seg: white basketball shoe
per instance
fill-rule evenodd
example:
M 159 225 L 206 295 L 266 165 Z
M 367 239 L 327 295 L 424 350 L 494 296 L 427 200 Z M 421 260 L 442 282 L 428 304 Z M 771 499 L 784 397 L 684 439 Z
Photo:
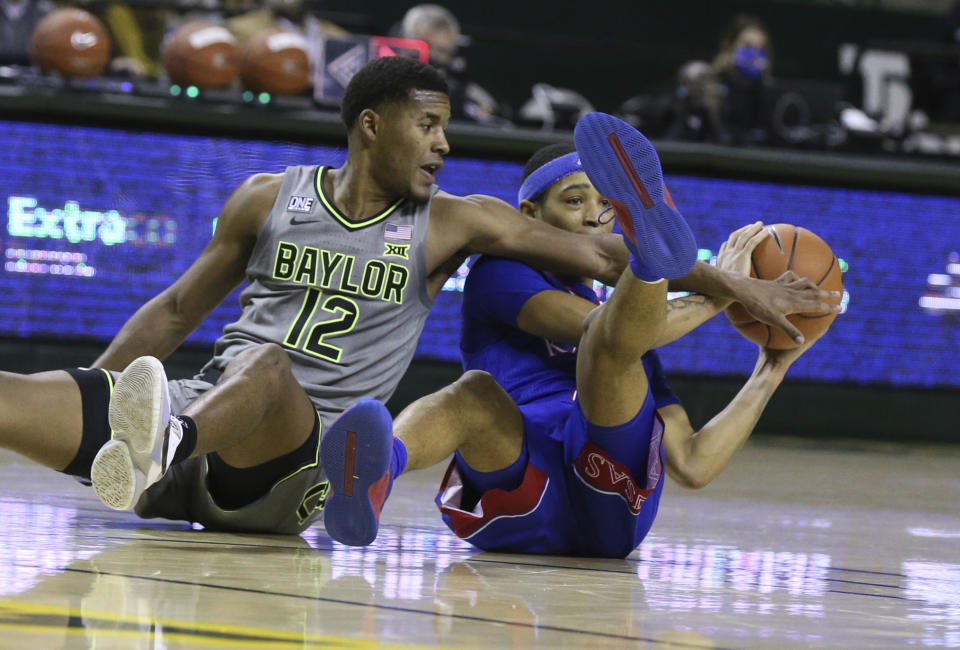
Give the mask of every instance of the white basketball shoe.
M 110 399 L 108 416 L 113 438 L 102 447 L 92 463 L 91 478 L 96 494 L 105 505 L 116 510 L 128 510 L 133 508 L 145 490 L 160 479 L 166 472 L 182 437 L 181 423 L 177 418 L 171 417 L 170 400 L 166 376 L 161 362 L 149 355 L 133 360 L 118 378 Z

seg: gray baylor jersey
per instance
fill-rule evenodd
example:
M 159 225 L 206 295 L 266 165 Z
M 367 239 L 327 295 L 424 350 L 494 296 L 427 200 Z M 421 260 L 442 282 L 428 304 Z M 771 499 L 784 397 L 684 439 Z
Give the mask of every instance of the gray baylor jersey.
M 321 415 L 324 426 L 362 396 L 388 400 L 409 364 L 433 299 L 428 295 L 425 242 L 431 204 L 401 199 L 380 213 L 361 222 L 349 222 L 322 190 L 327 167 L 288 167 L 277 199 L 254 247 L 246 272 L 249 284 L 240 294 L 241 318 L 227 326 L 215 346 L 215 356 L 203 369 L 223 369 L 229 360 L 251 345 L 273 342 L 288 350 L 294 373 Z

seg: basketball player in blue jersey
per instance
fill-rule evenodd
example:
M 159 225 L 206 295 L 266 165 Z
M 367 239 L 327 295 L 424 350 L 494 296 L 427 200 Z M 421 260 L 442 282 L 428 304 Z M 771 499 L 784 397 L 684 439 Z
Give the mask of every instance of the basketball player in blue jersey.
M 59 471 L 91 480 L 100 499 L 114 509 L 133 509 L 141 516 L 185 520 L 220 530 L 298 534 L 319 516 L 330 488 L 318 456 L 321 431 L 348 406 L 365 395 L 386 401 L 408 365 L 429 309 L 458 256 L 472 252 L 511 257 L 561 273 L 615 281 L 628 257 L 619 236 L 577 235 L 523 217 L 501 200 L 483 196 L 459 197 L 439 192 L 434 182 L 449 148 L 445 135 L 450 110 L 446 85 L 435 69 L 400 57 L 375 60 L 352 78 L 341 111 L 348 133 L 348 158 L 342 167 L 291 167 L 281 174 L 254 174 L 224 204 L 213 239 L 182 276 L 132 316 L 92 368 L 0 377 L 0 444 Z M 226 327 L 210 361 L 194 379 L 167 382 L 160 360 L 175 350 L 217 304 L 245 279 L 239 319 Z M 696 265 L 686 279 L 692 284 L 720 285 L 764 320 L 779 325 L 787 313 L 820 308 L 816 292 L 786 292 L 768 282 L 745 281 Z
M 408 407 L 394 423 L 398 439 L 391 439 L 389 417 L 378 402 L 364 399 L 330 429 L 321 450 L 331 484 L 324 521 L 329 534 L 344 543 L 363 545 L 375 539 L 379 510 L 393 476 L 403 470 L 402 453 L 382 456 L 393 447 L 404 447 L 408 469 L 427 467 L 456 451 L 435 501 L 452 532 L 482 549 L 494 551 L 616 557 L 627 556 L 646 535 L 656 515 L 665 471 L 686 487 L 701 487 L 714 479 L 750 434 L 763 408 L 790 365 L 813 341 L 786 353 L 762 349 L 754 373 L 730 405 L 697 433 L 668 385 L 654 348 L 676 339 L 724 309 L 730 300 L 696 294 L 665 301 L 667 283 L 656 278 L 691 263 L 682 221 L 660 180 L 655 152 L 631 127 L 609 116 L 590 115 L 577 126 L 577 150 L 560 144 L 542 149 L 528 162 L 518 197 L 521 213 L 576 233 L 609 231 L 613 225 L 602 217 L 614 209 L 631 251 L 631 267 L 623 273 L 610 300 L 601 307 L 587 277 L 541 272 L 521 262 L 482 255 L 471 269 L 464 291 L 462 353 L 466 374 L 455 384 Z M 750 253 L 768 234 L 758 222 L 735 231 L 720 249 L 717 265 L 734 273 L 749 273 Z M 346 496 L 341 478 L 344 443 L 352 437 L 351 494 Z M 360 455 L 377 442 L 381 451 L 379 467 Z M 780 281 L 797 287 L 813 284 L 790 274 Z M 603 151 L 610 133 L 621 147 Z

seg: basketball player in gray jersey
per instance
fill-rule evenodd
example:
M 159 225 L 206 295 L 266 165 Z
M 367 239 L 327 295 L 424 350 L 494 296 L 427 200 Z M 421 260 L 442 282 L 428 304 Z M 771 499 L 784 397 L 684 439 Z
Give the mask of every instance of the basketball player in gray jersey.
M 399 200 L 361 222 L 351 221 L 326 193 L 323 186 L 332 172 L 328 167 L 291 167 L 283 176 L 277 198 L 252 250 L 246 271 L 249 283 L 239 298 L 245 308 L 238 321 L 227 326 L 205 371 L 220 371 L 252 343 L 275 342 L 283 345 L 291 359 L 293 374 L 327 424 L 358 396 L 375 395 L 387 400 L 412 358 L 419 334 L 434 299 L 427 287 L 426 240 L 435 185 L 426 201 Z
M 254 174 L 225 202 L 212 240 L 184 274 L 132 316 L 92 368 L 19 375 L 0 373 L 0 444 L 47 466 L 92 481 L 99 498 L 114 509 L 134 509 L 140 516 L 195 521 L 211 529 L 296 534 L 316 520 L 324 505 L 329 486 L 317 456 L 321 431 L 338 413 L 363 396 L 387 400 L 409 362 L 432 299 L 465 254 L 478 253 L 517 258 L 537 268 L 614 283 L 627 262 L 627 253 L 618 235 L 575 235 L 522 216 L 504 202 L 485 196 L 456 197 L 436 190 L 435 177 L 449 148 L 444 134 L 451 111 L 444 81 L 431 67 L 400 57 L 372 61 L 353 78 L 345 94 L 341 112 L 348 131 L 348 157 L 342 168 L 294 167 L 281 174 Z M 816 292 L 789 289 L 698 265 L 670 287 L 740 300 L 758 318 L 797 334 L 784 315 L 823 308 Z M 242 314 L 217 343 L 214 356 L 195 379 L 167 382 L 160 360 L 168 356 L 235 287 L 246 279 L 248 286 L 241 294 Z

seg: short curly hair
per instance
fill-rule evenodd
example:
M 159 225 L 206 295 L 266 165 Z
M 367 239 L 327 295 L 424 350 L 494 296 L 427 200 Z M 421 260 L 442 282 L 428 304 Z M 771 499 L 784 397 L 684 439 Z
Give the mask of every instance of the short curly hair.
M 561 142 L 545 146 L 535 152 L 527 161 L 522 172 L 521 183 L 527 179 L 531 174 L 544 165 L 558 158 L 576 151 L 575 145 L 571 142 Z
M 368 63 L 352 77 L 345 91 L 341 106 L 341 118 L 349 132 L 353 128 L 361 112 L 366 109 L 376 109 L 385 104 L 410 101 L 412 92 L 416 90 L 432 91 L 449 94 L 448 86 L 442 75 L 434 68 L 416 59 L 398 56 L 377 58 Z

